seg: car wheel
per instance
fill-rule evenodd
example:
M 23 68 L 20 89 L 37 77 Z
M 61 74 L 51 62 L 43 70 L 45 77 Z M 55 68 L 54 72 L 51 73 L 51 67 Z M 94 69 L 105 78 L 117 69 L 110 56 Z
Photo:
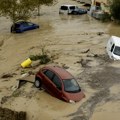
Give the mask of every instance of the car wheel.
M 14 31 L 14 27 L 12 25 L 11 29 L 11 33 L 15 32 Z
M 39 28 L 39 26 L 36 27 Z
M 40 88 L 42 85 L 41 79 L 37 78 L 36 77 L 35 82 L 34 84 L 36 88 Z

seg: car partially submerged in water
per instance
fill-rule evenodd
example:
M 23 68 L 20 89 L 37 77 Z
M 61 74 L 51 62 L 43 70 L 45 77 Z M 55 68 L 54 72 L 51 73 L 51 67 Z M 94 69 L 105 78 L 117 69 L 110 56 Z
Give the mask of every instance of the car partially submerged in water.
M 23 21 L 19 21 L 15 23 L 11 26 L 11 33 L 21 33 L 25 31 L 31 30 L 39 28 L 39 25 L 35 24 L 31 22 Z
M 110 58 L 114 60 L 120 60 L 120 37 L 113 36 L 112 35 L 108 41 L 107 46 L 107 52 Z
M 35 85 L 37 88 L 44 87 L 51 95 L 68 102 L 77 102 L 81 100 L 81 99 L 85 97 L 85 95 L 82 91 L 79 85 L 76 80 L 69 72 L 62 68 L 57 66 L 46 66 L 39 70 L 40 71 L 36 74 L 35 79 Z
M 74 5 L 62 5 L 59 10 L 59 14 L 68 14 L 77 15 L 86 14 L 87 12 L 87 10 L 83 8 L 78 8 L 78 6 Z

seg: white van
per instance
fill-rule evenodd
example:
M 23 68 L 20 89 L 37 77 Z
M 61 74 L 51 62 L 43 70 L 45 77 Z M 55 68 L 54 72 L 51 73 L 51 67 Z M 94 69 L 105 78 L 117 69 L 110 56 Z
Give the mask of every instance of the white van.
M 71 14 L 73 10 L 75 10 L 79 8 L 75 5 L 62 5 L 59 10 L 59 14 Z
M 107 52 L 110 58 L 116 60 L 120 60 L 120 38 L 115 36 L 113 36 L 108 40 L 107 47 Z

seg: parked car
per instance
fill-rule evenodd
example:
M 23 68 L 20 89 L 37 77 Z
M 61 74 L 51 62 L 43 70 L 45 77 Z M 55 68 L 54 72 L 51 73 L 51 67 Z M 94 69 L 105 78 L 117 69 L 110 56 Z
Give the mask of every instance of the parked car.
M 59 14 L 71 14 L 75 15 L 86 14 L 87 12 L 87 10 L 82 8 L 79 8 L 75 5 L 62 5 L 59 10 Z
M 76 15 L 87 14 L 87 10 L 82 8 L 78 8 L 74 10 L 71 12 L 71 14 Z
M 71 74 L 64 69 L 58 66 L 47 66 L 40 69 L 40 70 L 35 76 L 35 83 L 34 83 L 37 88 L 44 87 L 51 95 L 63 100 L 67 101 L 68 102 L 75 102 L 79 101 L 83 98 L 85 97 L 85 96 L 76 80 Z
M 114 60 L 120 60 L 120 37 L 113 36 L 112 35 L 108 41 L 107 46 L 107 52 L 110 58 Z
M 11 30 L 12 34 L 13 32 L 17 33 L 21 33 L 25 31 L 31 30 L 39 28 L 39 25 L 29 22 L 25 21 L 20 21 L 15 23 L 11 26 Z

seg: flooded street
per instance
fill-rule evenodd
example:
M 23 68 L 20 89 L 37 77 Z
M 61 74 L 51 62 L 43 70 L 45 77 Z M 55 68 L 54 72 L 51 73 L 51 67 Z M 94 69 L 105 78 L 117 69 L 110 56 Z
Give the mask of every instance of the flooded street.
M 120 82 L 119 80 L 120 74 L 119 66 L 120 68 L 120 61 L 113 61 L 108 58 L 105 47 L 107 42 L 111 35 L 115 35 L 120 37 L 120 27 L 111 23 L 103 23 L 90 17 L 88 14 L 82 15 L 59 15 L 59 9 L 60 5 L 65 4 L 76 4 L 81 5 L 74 1 L 70 0 L 59 0 L 59 2 L 54 6 L 49 7 L 43 6 L 41 10 L 41 17 L 35 17 L 34 15 L 31 21 L 40 25 L 40 29 L 33 30 L 25 32 L 21 34 L 11 34 L 10 31 L 11 21 L 8 19 L 0 18 L 0 65 L 0 100 L 5 96 L 7 96 L 4 102 L 0 106 L 9 108 L 13 110 L 20 111 L 27 111 L 27 120 L 92 120 L 120 120 Z M 21 76 L 21 72 L 26 71 L 30 71 L 32 70 L 36 72 L 41 66 L 34 69 L 25 69 L 21 68 L 20 64 L 31 55 L 35 55 L 40 53 L 43 45 L 50 55 L 54 55 L 55 57 L 52 64 L 56 64 L 62 66 L 66 66 L 68 71 L 74 75 L 77 79 L 86 96 L 83 100 L 77 103 L 73 104 L 67 103 L 51 96 L 45 91 L 36 89 L 33 84 L 29 83 L 26 84 L 19 89 L 14 92 L 14 87 L 17 83 L 16 80 Z M 3 79 L 1 76 L 6 73 L 12 73 L 14 77 Z M 99 33 L 103 33 L 100 36 Z

